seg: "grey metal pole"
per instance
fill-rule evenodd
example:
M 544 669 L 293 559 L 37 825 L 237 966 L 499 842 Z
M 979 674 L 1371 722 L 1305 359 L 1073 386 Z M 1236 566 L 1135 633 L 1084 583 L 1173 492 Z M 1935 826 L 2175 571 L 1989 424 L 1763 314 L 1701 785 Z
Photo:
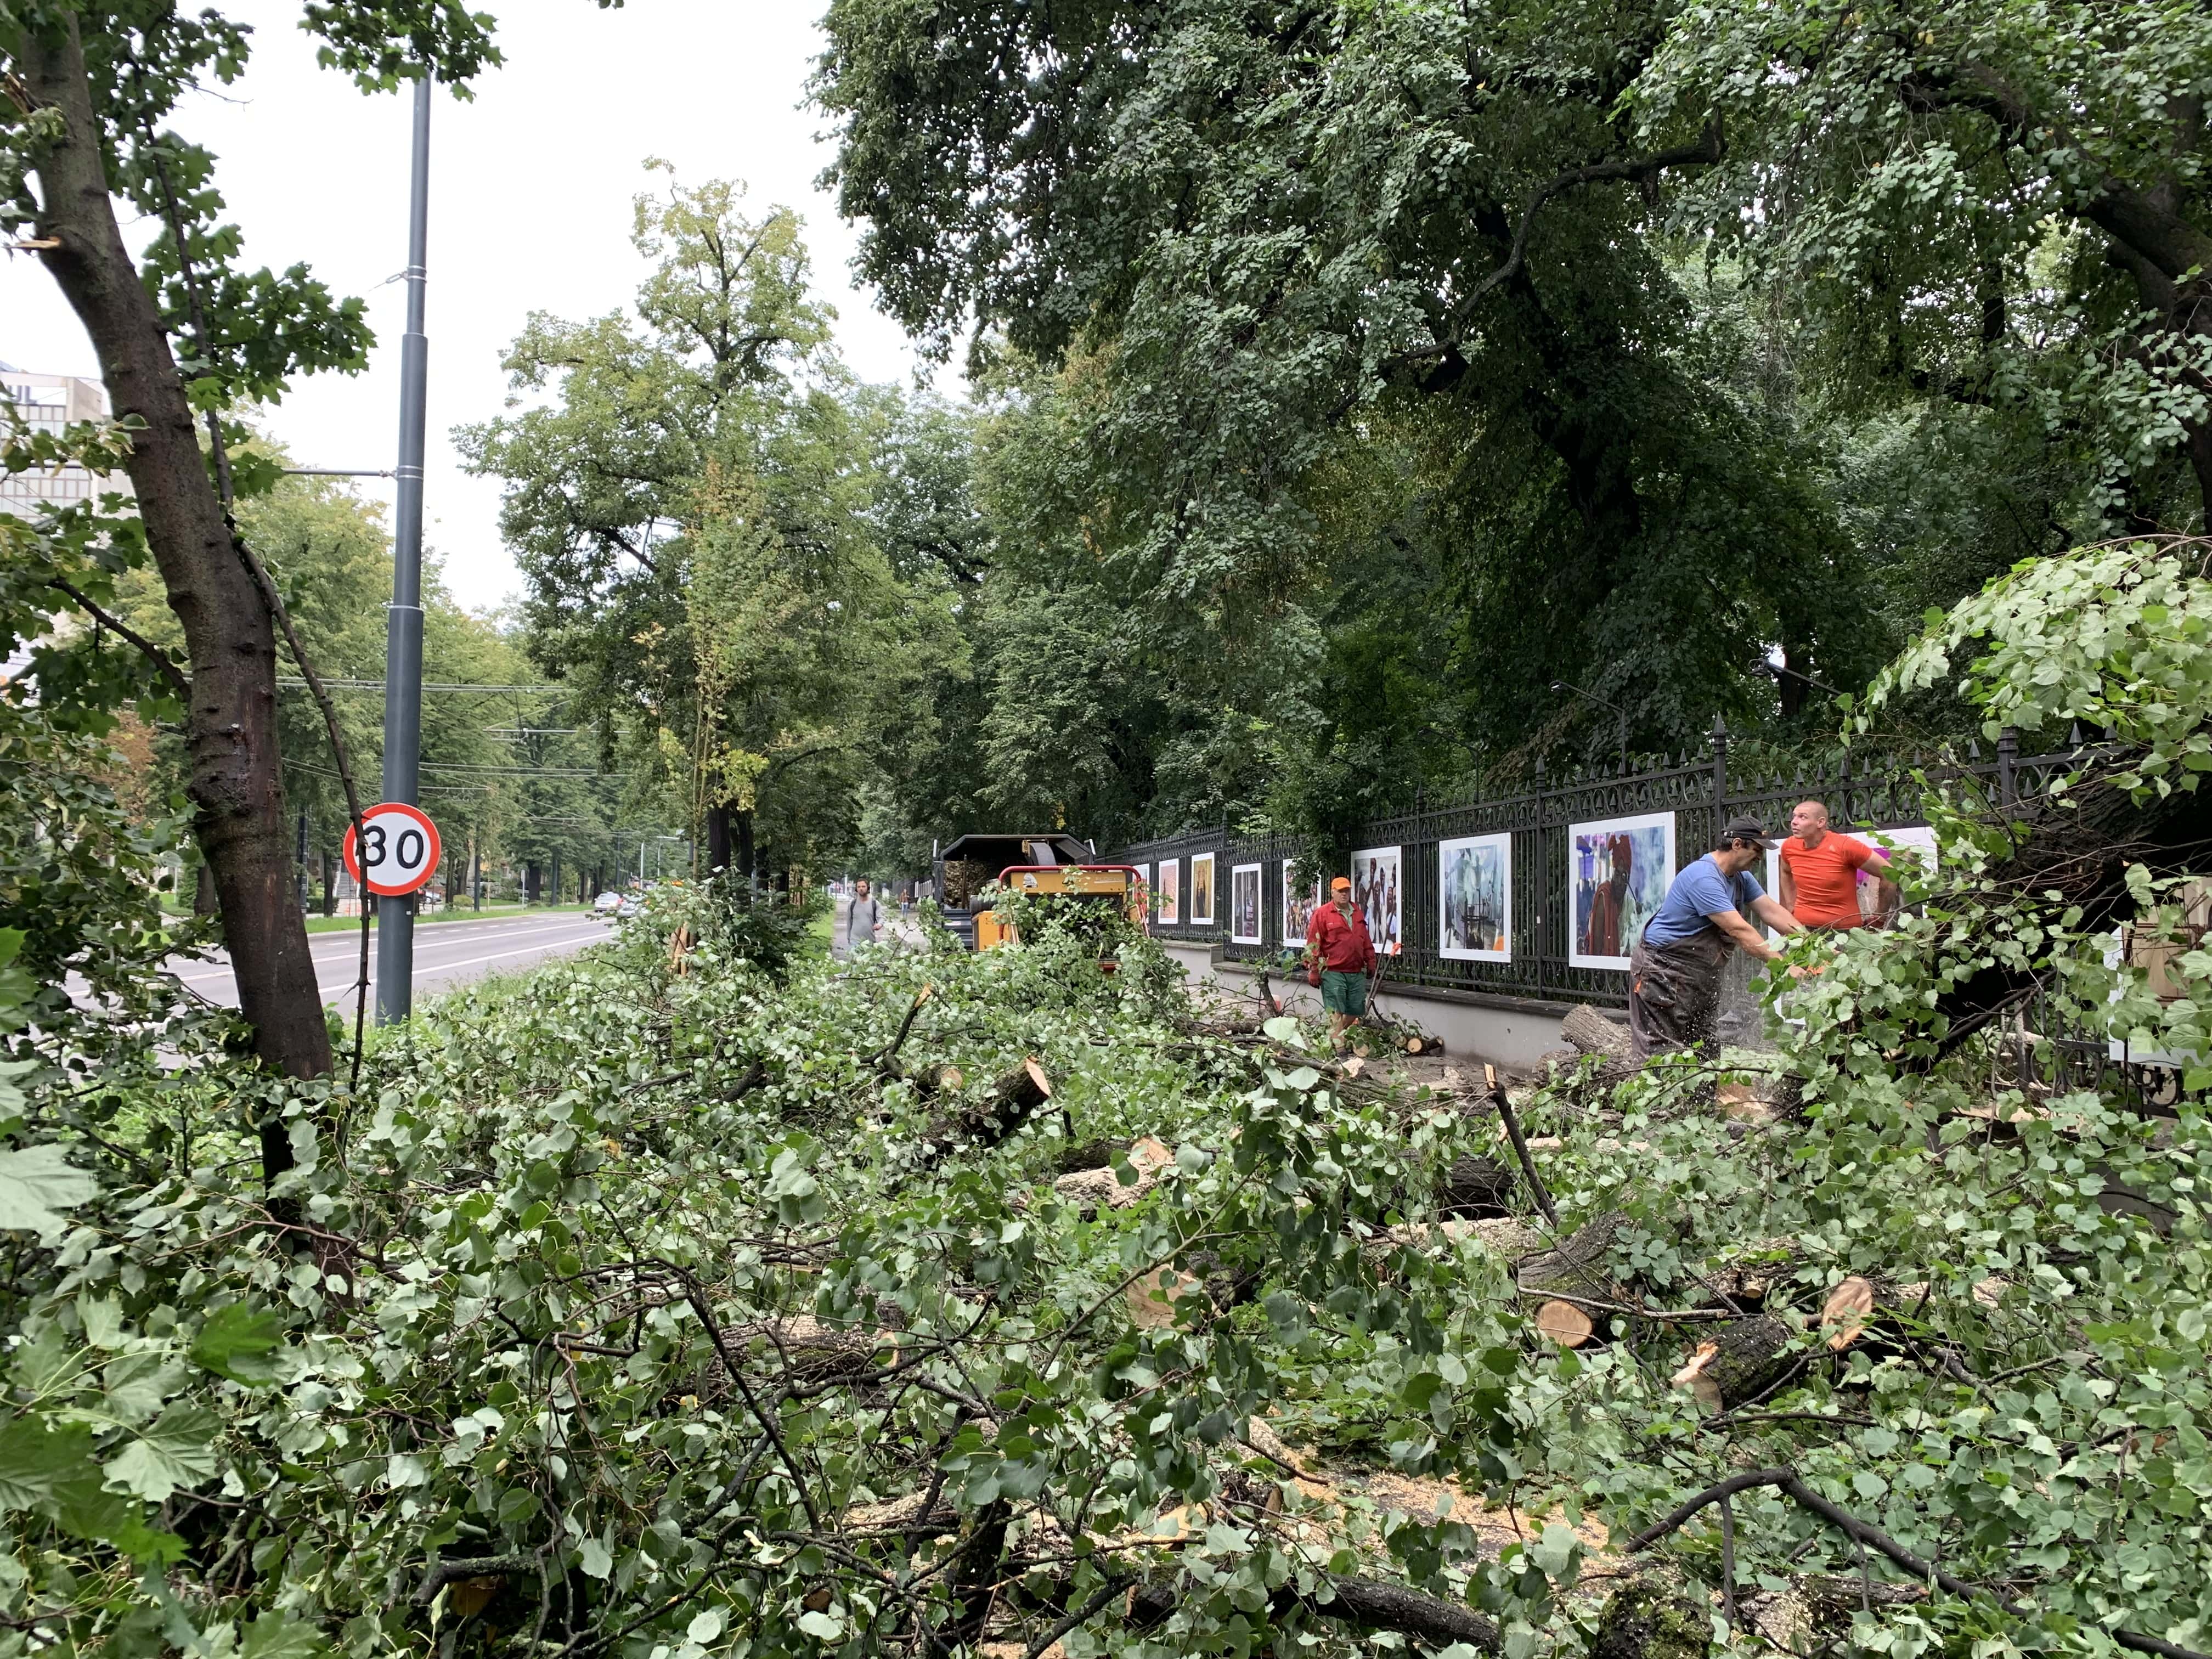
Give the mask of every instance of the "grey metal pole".
M 402 392 L 394 548 L 395 574 L 392 601 L 388 610 L 382 799 L 414 805 L 418 799 L 422 631 L 420 586 L 427 375 L 425 318 L 429 125 L 434 83 L 427 64 L 416 85 L 413 118 L 406 329 L 402 339 Z M 380 906 L 378 923 L 377 1021 L 381 1024 L 405 1020 L 410 1013 L 414 917 L 411 898 Z

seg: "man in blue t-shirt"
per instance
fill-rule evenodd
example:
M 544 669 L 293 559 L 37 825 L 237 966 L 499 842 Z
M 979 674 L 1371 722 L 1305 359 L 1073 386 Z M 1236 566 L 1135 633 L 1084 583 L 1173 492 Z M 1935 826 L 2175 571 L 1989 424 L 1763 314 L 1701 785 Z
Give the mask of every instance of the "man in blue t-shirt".
M 1785 935 L 1802 931 L 1794 916 L 1768 895 L 1750 872 L 1772 843 L 1755 819 L 1742 817 L 1728 822 L 1714 850 L 1680 872 L 1631 952 L 1629 1018 L 1634 1051 L 1639 1060 L 1663 1050 L 1694 1047 L 1710 1036 L 1717 1010 L 1723 971 L 1730 950 L 1741 947 L 1759 960 L 1772 961 L 1779 955 L 1766 942 L 1753 919 Z

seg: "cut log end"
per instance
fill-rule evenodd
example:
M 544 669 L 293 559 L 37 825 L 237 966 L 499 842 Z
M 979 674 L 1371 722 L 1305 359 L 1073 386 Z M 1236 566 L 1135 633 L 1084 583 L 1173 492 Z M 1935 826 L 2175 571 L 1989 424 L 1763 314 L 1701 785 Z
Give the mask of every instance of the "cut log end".
M 1567 1349 L 1578 1348 L 1589 1340 L 1595 1334 L 1595 1325 L 1588 1314 L 1573 1304 L 1554 1298 L 1541 1304 L 1535 1316 L 1534 1323 L 1539 1333 L 1556 1345 Z
M 1839 1352 L 1850 1346 L 1866 1329 L 1875 1300 L 1874 1287 L 1869 1280 L 1854 1275 L 1837 1285 L 1824 1304 L 1820 1322 L 1829 1351 Z

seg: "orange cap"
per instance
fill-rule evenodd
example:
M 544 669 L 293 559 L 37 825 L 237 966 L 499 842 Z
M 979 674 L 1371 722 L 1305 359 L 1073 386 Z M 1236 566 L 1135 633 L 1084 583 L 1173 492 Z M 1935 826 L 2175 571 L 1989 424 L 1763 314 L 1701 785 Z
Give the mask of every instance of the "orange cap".
M 1338 876 L 1331 881 L 1331 890 L 1350 890 L 1352 884 L 1350 879 L 1344 876 Z

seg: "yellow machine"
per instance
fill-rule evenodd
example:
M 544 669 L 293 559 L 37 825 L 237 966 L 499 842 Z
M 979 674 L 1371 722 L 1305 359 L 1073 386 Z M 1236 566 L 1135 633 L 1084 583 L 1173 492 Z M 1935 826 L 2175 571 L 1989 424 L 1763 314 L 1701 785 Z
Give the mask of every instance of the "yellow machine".
M 1131 866 L 1088 864 L 1052 866 L 1011 866 L 1000 873 L 1001 884 L 1014 890 L 1051 896 L 1064 896 L 1072 902 L 1118 908 L 1141 929 L 1146 923 L 1146 904 L 1139 872 Z M 991 910 L 983 910 L 975 916 L 975 949 L 985 951 L 1012 941 L 1015 933 Z
M 1134 866 L 1097 863 L 1092 844 L 1064 832 L 1036 835 L 965 835 L 936 853 L 933 873 L 934 890 L 945 926 L 973 949 L 990 949 L 1009 942 L 1009 931 L 993 913 L 996 886 L 1063 897 L 1073 905 L 1115 907 L 1140 927 L 1146 924 L 1147 899 Z

